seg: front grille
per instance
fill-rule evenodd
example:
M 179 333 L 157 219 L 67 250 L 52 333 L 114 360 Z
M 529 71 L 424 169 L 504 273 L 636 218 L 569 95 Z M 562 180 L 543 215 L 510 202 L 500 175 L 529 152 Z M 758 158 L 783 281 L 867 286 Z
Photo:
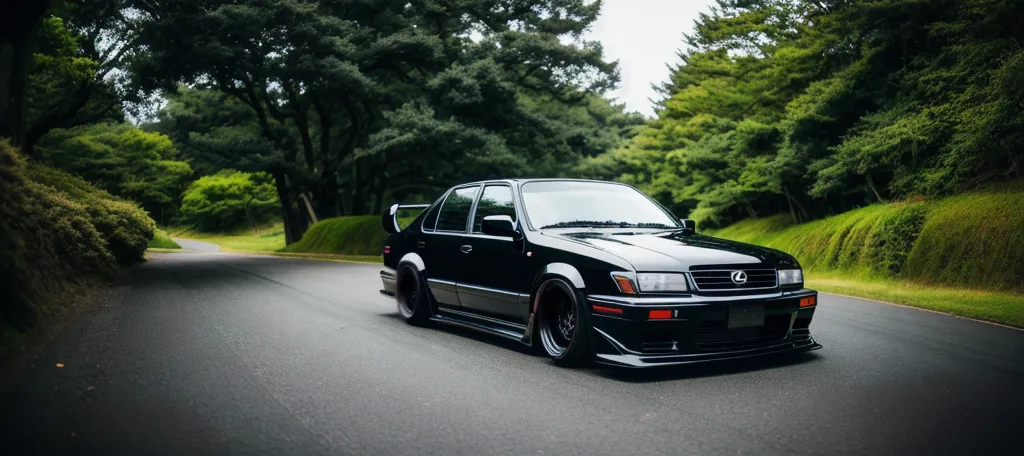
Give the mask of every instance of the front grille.
M 710 290 L 721 291 L 751 289 L 768 289 L 777 287 L 777 277 L 775 269 L 749 269 L 737 268 L 737 269 L 703 270 L 691 271 L 690 273 L 698 290 L 706 291 Z M 737 271 L 741 271 L 746 274 L 747 281 L 739 285 L 733 281 L 732 274 Z
M 766 317 L 764 326 L 728 329 L 726 321 L 704 321 L 700 323 L 695 339 L 697 347 L 704 350 L 728 350 L 753 347 L 774 343 L 785 338 L 789 331 L 790 315 L 777 315 Z

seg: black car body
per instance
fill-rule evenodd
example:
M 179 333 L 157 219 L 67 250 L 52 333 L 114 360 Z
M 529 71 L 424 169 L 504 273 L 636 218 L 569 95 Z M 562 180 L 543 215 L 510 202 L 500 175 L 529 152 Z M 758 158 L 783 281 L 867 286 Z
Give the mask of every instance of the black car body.
M 538 347 L 559 364 L 576 365 L 592 361 L 609 365 L 637 367 L 679 364 L 820 349 L 808 330 L 817 302 L 817 292 L 804 288 L 799 263 L 781 251 L 697 234 L 691 221 L 678 219 L 652 199 L 628 185 L 598 181 L 555 179 L 511 179 L 456 185 L 431 205 L 392 206 L 381 221 L 390 233 L 384 251 L 383 294 L 396 297 L 401 314 L 411 323 L 442 322 L 478 329 Z M 411 207 L 424 209 L 405 230 L 398 229 L 397 212 Z

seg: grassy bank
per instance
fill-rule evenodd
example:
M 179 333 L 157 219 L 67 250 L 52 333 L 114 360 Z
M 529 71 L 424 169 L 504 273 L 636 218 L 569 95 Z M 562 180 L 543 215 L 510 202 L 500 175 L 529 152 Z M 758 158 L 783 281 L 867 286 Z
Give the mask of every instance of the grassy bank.
M 772 247 L 791 253 L 801 262 L 810 281 L 824 290 L 904 304 L 1024 327 L 1024 221 L 1024 182 L 1012 185 L 955 196 L 939 200 L 874 205 L 827 218 L 797 225 L 787 224 L 785 216 L 748 220 L 707 234 Z
M 168 250 L 179 249 L 182 247 L 177 243 L 163 230 L 156 230 L 153 239 L 149 242 L 147 250 L 159 249 Z

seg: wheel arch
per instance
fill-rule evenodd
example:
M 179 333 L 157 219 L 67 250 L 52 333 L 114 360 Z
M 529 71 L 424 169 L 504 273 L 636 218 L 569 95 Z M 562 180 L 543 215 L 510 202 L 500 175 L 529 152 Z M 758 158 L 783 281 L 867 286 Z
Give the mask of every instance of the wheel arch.
M 400 267 L 404 264 L 409 264 L 416 268 L 418 272 L 423 272 L 425 269 L 425 264 L 422 258 L 419 254 L 412 252 L 404 255 L 399 261 L 398 266 Z
M 535 313 L 539 304 L 539 300 L 537 294 L 541 285 L 547 280 L 551 278 L 559 278 L 564 280 L 579 292 L 586 288 L 582 275 L 575 267 L 566 263 L 557 262 L 546 265 L 537 275 L 531 287 L 530 296 L 530 314 Z

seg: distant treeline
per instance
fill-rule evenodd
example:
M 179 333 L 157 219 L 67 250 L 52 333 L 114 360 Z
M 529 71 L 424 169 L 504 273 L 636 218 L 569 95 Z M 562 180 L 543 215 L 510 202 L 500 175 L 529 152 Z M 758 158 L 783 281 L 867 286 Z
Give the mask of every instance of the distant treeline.
M 989 181 L 1020 178 L 1024 153 L 1024 0 L 721 0 L 713 11 L 700 17 L 663 92 L 658 119 L 643 128 L 630 146 L 586 161 L 582 174 L 632 182 L 708 226 L 723 225 L 745 218 L 784 214 L 795 222 L 872 203 L 915 196 L 933 197 L 963 191 Z

